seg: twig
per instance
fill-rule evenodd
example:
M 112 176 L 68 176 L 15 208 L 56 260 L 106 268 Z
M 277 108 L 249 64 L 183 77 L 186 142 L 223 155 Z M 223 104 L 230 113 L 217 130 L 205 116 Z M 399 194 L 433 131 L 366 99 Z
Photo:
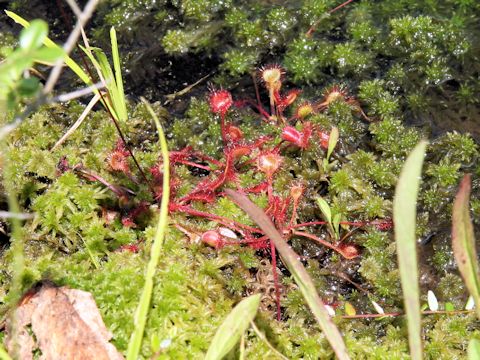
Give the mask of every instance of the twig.
M 87 22 L 91 17 L 98 3 L 98 0 L 89 0 L 84 9 L 80 14 L 74 29 L 73 29 L 63 47 L 64 53 L 68 56 L 75 46 L 78 39 L 81 33 L 81 30 Z M 50 93 L 53 89 L 60 75 L 63 68 L 64 59 L 59 59 L 55 64 L 52 70 L 44 88 L 43 93 L 46 94 Z
M 100 83 L 97 83 L 92 86 L 85 87 L 68 93 L 59 95 L 50 99 L 49 102 L 53 103 L 60 102 L 68 102 L 68 101 L 88 95 L 94 92 L 94 90 L 99 90 L 105 88 L 104 84 Z
M 376 314 L 364 314 L 352 315 L 348 315 L 336 316 L 343 319 L 358 319 L 375 318 L 392 317 L 401 316 L 405 316 L 405 313 L 397 312 L 392 313 Z M 444 314 L 449 315 L 462 314 L 471 313 L 475 310 L 454 310 L 452 311 L 424 311 L 420 313 L 423 315 L 440 315 Z
M 187 86 L 184 88 L 178 91 L 171 94 L 169 94 L 165 96 L 167 100 L 164 104 L 165 105 L 166 105 L 174 100 L 174 99 L 187 93 L 193 88 L 205 80 L 213 74 L 207 74 L 207 75 L 201 78 L 192 84 Z
M 25 220 L 30 219 L 34 217 L 34 215 L 29 213 L 19 213 L 7 211 L 0 211 L 0 218 L 7 219 L 12 219 Z
M 81 17 L 81 10 L 77 4 L 74 0 L 65 0 L 68 4 L 75 15 L 79 18 Z
M 86 117 L 90 112 L 94 106 L 100 99 L 100 95 L 96 94 L 91 100 L 78 119 L 73 125 L 56 143 L 51 149 L 51 151 L 53 151 L 65 141 L 82 123 Z

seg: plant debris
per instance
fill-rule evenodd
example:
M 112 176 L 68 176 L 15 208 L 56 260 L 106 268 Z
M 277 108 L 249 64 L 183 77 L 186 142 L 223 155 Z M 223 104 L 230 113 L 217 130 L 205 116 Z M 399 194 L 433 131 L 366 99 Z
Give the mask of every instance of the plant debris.
M 37 351 L 41 352 L 40 359 L 83 359 L 112 360 L 123 359 L 123 357 L 109 341 L 113 337 L 105 326 L 91 293 L 66 287 L 57 287 L 50 283 L 42 283 L 28 291 L 10 317 L 6 324 L 6 333 L 5 344 L 10 355 L 15 353 L 17 358 L 25 360 L 32 359 Z

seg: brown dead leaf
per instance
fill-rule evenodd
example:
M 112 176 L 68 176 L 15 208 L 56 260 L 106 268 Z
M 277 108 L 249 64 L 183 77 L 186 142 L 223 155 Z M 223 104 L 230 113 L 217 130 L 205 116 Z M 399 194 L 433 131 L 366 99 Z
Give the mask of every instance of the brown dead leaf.
M 27 293 L 6 324 L 6 333 L 5 344 L 9 353 L 20 359 L 25 360 L 33 359 L 33 353 L 38 349 L 41 353 L 40 360 L 74 359 L 119 360 L 124 358 L 109 341 L 113 336 L 105 327 L 99 311 L 91 294 L 84 291 L 62 287 L 57 287 L 51 284 L 44 283 L 39 286 L 38 290 Z

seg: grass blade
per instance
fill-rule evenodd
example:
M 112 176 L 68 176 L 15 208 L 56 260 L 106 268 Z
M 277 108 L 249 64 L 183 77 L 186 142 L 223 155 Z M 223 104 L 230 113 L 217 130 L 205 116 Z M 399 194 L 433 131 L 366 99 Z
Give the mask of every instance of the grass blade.
M 256 294 L 242 300 L 230 313 L 217 330 L 204 360 L 221 360 L 238 342 L 243 334 L 248 328 L 250 326 L 250 322 L 255 318 L 260 302 L 261 294 Z
M 103 73 L 102 68 L 100 64 L 97 60 L 92 52 L 92 48 L 88 46 L 86 47 L 79 45 L 80 48 L 87 56 L 96 70 L 100 80 L 103 85 L 108 91 L 110 93 L 110 89 L 109 84 L 110 86 L 111 79 L 106 78 L 105 74 Z M 116 120 L 118 120 L 118 116 L 115 111 L 113 101 L 108 97 L 101 97 L 101 102 L 108 110 Z
M 338 358 L 339 360 L 349 359 L 345 344 L 339 331 L 332 321 L 325 306 L 318 295 L 313 282 L 305 269 L 298 259 L 296 254 L 285 241 L 266 214 L 254 204 L 244 195 L 229 189 L 225 189 L 226 194 L 235 201 L 265 233 L 271 240 L 281 256 L 285 264 L 293 276 L 311 310 Z
M 401 172 L 396 188 L 393 206 L 393 214 L 397 252 L 406 316 L 407 316 L 410 353 L 413 360 L 422 359 L 421 324 L 419 293 L 416 240 L 416 214 L 417 198 L 424 155 L 427 142 L 422 140 L 414 149 L 407 159 Z
M 471 177 L 468 173 L 462 180 L 453 206 L 452 223 L 452 246 L 454 255 L 460 272 L 463 278 L 469 292 L 473 298 L 475 304 L 475 308 L 478 318 L 480 318 L 480 274 L 475 245 L 475 240 L 472 223 L 469 212 L 469 202 L 471 187 Z
M 161 202 L 159 221 L 153 243 L 151 249 L 150 259 L 147 268 L 145 276 L 145 282 L 138 307 L 136 311 L 134 322 L 135 328 L 129 343 L 127 353 L 127 360 L 137 360 L 141 346 L 147 317 L 150 305 L 153 287 L 153 281 L 163 243 L 163 240 L 168 223 L 168 208 L 170 192 L 170 169 L 168 149 L 164 133 L 158 118 L 149 104 L 143 99 L 142 99 L 155 122 L 159 136 L 160 143 L 163 162 L 163 190 Z
M 330 206 L 328 204 L 322 197 L 318 197 L 316 198 L 317 202 L 318 206 L 319 206 L 321 211 L 324 216 L 325 220 L 331 225 L 332 221 L 332 218 Z
M 117 40 L 116 33 L 115 29 L 112 27 L 110 31 L 111 42 L 112 54 L 115 76 L 115 81 L 117 88 L 117 95 L 119 103 L 117 111 L 121 121 L 126 121 L 128 118 L 127 107 L 126 107 L 124 90 L 123 86 L 123 82 L 121 70 L 121 66 Z
M 327 153 L 326 159 L 328 161 L 336 146 L 339 138 L 339 131 L 337 127 L 333 127 L 330 133 L 329 137 Z

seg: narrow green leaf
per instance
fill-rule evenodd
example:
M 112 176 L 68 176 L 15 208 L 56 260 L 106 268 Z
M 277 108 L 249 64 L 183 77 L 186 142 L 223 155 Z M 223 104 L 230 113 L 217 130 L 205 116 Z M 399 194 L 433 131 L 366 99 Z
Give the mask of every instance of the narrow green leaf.
M 393 214 L 395 230 L 395 237 L 402 289 L 404 298 L 404 303 L 408 324 L 408 329 L 410 353 L 413 360 L 422 359 L 421 323 L 417 260 L 416 237 L 416 214 L 417 198 L 424 155 L 427 142 L 422 140 L 414 149 L 407 159 L 401 172 L 396 188 L 393 206 Z
M 46 22 L 40 19 L 36 19 L 31 22 L 29 27 L 22 30 L 20 34 L 19 40 L 20 46 L 23 50 L 28 51 L 34 50 L 40 47 L 48 34 L 48 26 Z
M 249 216 L 265 233 L 272 242 L 282 258 L 285 264 L 291 273 L 300 289 L 306 301 L 338 358 L 339 360 L 349 359 L 345 344 L 339 331 L 330 318 L 328 311 L 317 293 L 315 286 L 312 280 L 302 264 L 298 259 L 298 256 L 286 242 L 265 213 L 244 195 L 227 188 L 225 191 L 229 197 L 233 199 L 241 209 L 245 211 Z
M 467 352 L 468 356 L 468 360 L 480 360 L 480 340 L 474 338 L 469 341 L 469 343 Z
M 261 296 L 260 294 L 256 294 L 242 300 L 229 314 L 217 330 L 204 360 L 221 360 L 238 342 L 243 334 L 249 328 L 250 322 L 255 318 L 260 302 Z
M 32 54 L 33 59 L 37 62 L 47 64 L 52 64 L 56 62 L 56 61 L 64 56 L 64 52 L 62 48 L 59 47 L 55 48 L 42 47 L 41 49 L 35 50 Z
M 452 245 L 453 251 L 460 273 L 462 276 L 469 292 L 473 298 L 475 304 L 475 308 L 478 318 L 480 318 L 480 274 L 475 245 L 476 243 L 473 230 L 473 227 L 469 212 L 469 202 L 471 187 L 471 177 L 468 173 L 462 180 L 453 206 L 452 221 Z
M 342 214 L 338 213 L 333 216 L 332 224 L 333 228 L 336 238 L 337 239 L 339 239 L 340 235 L 339 231 L 340 227 L 341 215 Z
M 330 207 L 326 201 L 321 197 L 317 197 L 316 199 L 322 213 L 326 221 L 331 224 L 332 220 L 331 210 Z
M 127 351 L 127 360 L 138 360 L 139 354 L 142 343 L 147 316 L 150 308 L 155 273 L 163 245 L 163 241 L 168 224 L 168 209 L 170 189 L 170 170 L 169 155 L 165 136 L 159 120 L 150 105 L 142 97 L 142 100 L 145 104 L 156 125 L 158 133 L 163 163 L 163 190 L 161 202 L 159 220 L 150 253 L 150 259 L 147 265 L 144 287 L 141 296 L 134 318 L 134 330 L 130 339 Z
M 337 127 L 333 127 L 330 133 L 329 138 L 327 153 L 327 160 L 329 159 L 335 148 L 337 144 L 339 137 L 339 131 Z
M 107 88 L 108 90 L 108 85 L 107 83 L 108 79 L 105 79 L 103 72 L 102 74 L 101 66 L 91 51 L 94 48 L 88 48 L 88 49 L 80 45 L 81 50 L 84 52 L 97 70 L 101 79 L 105 84 L 104 84 Z M 117 121 L 118 117 L 114 109 L 113 103 L 110 101 L 111 99 L 103 97 L 101 101 L 103 105 L 107 108 Z
M 117 112 L 119 116 L 121 121 L 127 121 L 128 117 L 123 84 L 120 59 L 116 34 L 116 30 L 112 27 L 110 31 L 112 54 L 115 76 L 115 81 L 117 88 L 118 103 L 118 107 Z
M 116 119 L 125 121 L 127 119 L 120 119 L 120 113 L 124 111 L 121 107 L 122 100 L 119 100 L 119 94 L 114 75 L 107 57 L 103 51 L 98 48 L 90 48 L 96 56 L 97 60 L 99 61 L 94 64 L 98 64 L 101 73 L 106 82 L 106 86 L 109 94 Z

